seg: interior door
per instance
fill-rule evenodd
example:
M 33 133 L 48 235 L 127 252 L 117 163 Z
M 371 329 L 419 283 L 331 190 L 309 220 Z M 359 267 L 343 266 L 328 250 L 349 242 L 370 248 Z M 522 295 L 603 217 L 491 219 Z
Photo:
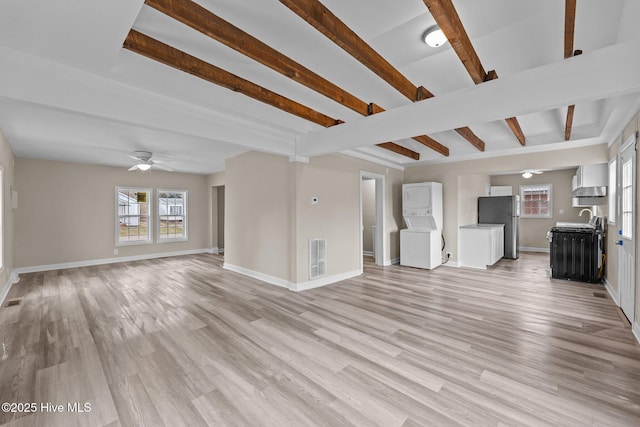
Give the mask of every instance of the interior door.
M 619 162 L 620 178 L 619 182 L 620 212 L 619 219 L 620 227 L 618 231 L 619 258 L 618 285 L 620 296 L 620 307 L 632 324 L 635 318 L 635 204 L 636 146 L 636 136 L 635 134 L 621 146 Z

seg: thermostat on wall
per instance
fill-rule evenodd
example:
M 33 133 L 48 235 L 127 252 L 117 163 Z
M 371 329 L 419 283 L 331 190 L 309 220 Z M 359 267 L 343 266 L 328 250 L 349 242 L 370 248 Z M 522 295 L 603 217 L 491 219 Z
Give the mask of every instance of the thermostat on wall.
M 319 200 L 317 196 L 312 196 L 311 199 L 311 204 L 317 204 Z

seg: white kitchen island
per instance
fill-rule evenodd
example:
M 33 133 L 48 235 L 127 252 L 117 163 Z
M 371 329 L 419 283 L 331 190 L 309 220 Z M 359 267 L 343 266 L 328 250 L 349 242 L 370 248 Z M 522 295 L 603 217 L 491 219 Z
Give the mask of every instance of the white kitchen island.
M 485 269 L 489 266 L 494 264 L 504 256 L 504 224 L 471 224 L 459 227 L 459 265 L 463 267 L 469 267 Z

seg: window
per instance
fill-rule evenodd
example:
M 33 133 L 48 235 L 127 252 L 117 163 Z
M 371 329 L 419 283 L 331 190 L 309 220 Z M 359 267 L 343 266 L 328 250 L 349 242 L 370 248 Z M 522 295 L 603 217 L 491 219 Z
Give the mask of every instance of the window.
M 116 202 L 117 208 L 116 215 L 117 219 L 116 224 L 116 245 L 122 245 L 152 243 L 151 231 L 151 189 L 145 188 L 134 188 L 116 187 Z
M 621 182 L 621 213 L 622 225 L 621 229 L 623 238 L 624 237 L 628 239 L 633 239 L 633 163 L 633 159 L 629 159 L 623 163 L 622 167 Z
M 521 200 L 522 206 L 521 213 L 521 217 L 526 218 L 552 218 L 552 184 L 538 184 L 536 185 L 524 185 L 520 186 Z
M 608 191 L 609 189 L 608 200 L 608 222 L 612 224 L 616 223 L 617 208 L 616 210 L 617 202 L 616 198 L 617 196 L 617 187 L 616 189 L 617 182 L 616 177 L 617 179 L 617 162 L 614 157 L 609 163 L 609 173 L 608 171 L 609 182 Z
M 164 241 L 187 240 L 187 191 L 181 190 L 158 190 L 158 229 L 159 227 L 158 236 L 159 241 Z

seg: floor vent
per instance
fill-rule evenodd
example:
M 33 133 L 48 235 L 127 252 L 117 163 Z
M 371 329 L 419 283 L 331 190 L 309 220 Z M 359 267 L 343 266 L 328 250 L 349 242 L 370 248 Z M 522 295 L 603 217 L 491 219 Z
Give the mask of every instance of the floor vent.
M 21 302 L 21 300 L 11 300 L 13 301 L 8 301 L 5 305 L 5 307 L 10 307 L 19 305 Z
M 309 239 L 309 278 L 312 279 L 322 276 L 326 273 L 326 238 Z
M 595 292 L 593 293 L 594 297 L 603 298 L 607 298 L 606 294 L 604 293 L 599 292 Z

